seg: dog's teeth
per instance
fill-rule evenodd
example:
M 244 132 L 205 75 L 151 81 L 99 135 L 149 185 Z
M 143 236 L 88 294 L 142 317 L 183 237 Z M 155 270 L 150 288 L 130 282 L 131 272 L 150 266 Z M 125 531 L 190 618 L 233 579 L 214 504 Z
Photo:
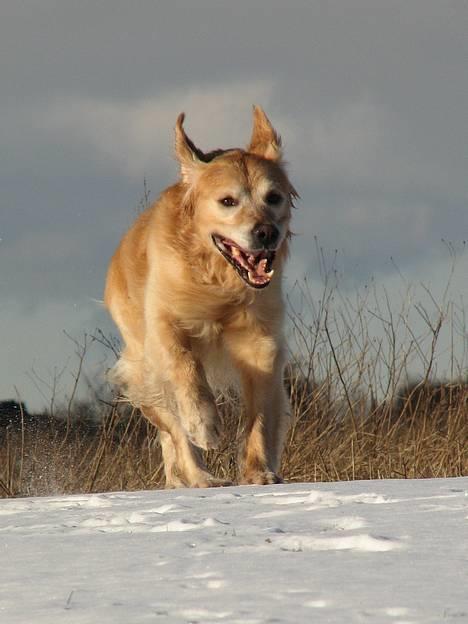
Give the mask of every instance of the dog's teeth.
M 250 282 L 255 284 L 262 285 L 269 282 L 274 272 L 273 269 L 271 272 L 263 274 L 264 275 L 258 275 L 254 274 L 249 271 L 248 273 L 248 277 Z

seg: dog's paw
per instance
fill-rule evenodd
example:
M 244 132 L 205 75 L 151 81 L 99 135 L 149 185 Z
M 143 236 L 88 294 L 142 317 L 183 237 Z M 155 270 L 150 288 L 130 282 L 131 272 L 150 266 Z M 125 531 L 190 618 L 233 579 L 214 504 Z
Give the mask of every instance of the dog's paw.
M 199 488 L 224 487 L 231 486 L 232 482 L 228 480 L 215 477 L 209 473 L 205 471 L 201 471 L 199 475 L 188 483 L 188 487 Z
M 188 435 L 192 443 L 205 450 L 217 448 L 221 434 L 221 419 L 216 406 L 213 401 L 206 400 L 191 409 L 185 420 L 185 424 Z
M 177 476 L 174 475 L 169 478 L 166 477 L 165 488 L 166 489 L 177 489 L 187 487 L 183 480 Z
M 257 471 L 247 472 L 244 476 L 240 482 L 243 485 L 251 484 L 260 485 L 265 485 L 278 484 L 283 483 L 283 479 L 278 475 L 272 471 Z

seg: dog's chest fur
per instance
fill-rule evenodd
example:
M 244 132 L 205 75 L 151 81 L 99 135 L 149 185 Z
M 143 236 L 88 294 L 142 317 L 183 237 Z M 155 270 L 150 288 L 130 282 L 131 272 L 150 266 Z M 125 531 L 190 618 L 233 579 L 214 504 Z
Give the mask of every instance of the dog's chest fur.
M 196 358 L 202 365 L 208 382 L 212 390 L 216 392 L 231 389 L 237 389 L 239 386 L 239 377 L 238 372 L 226 348 L 224 340 L 224 323 L 217 321 L 194 321 L 191 325 L 191 348 Z

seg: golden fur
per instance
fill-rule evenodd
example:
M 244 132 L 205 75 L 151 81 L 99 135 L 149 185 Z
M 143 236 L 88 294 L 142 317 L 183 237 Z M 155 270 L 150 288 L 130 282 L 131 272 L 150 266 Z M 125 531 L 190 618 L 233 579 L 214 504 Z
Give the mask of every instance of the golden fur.
M 254 107 L 253 133 L 248 149 L 219 150 L 205 154 L 192 143 L 183 130 L 184 114 L 179 116 L 176 127 L 176 153 L 181 169 L 181 180 L 163 192 L 153 206 L 141 214 L 123 238 L 110 263 L 105 292 L 105 302 L 122 334 L 125 347 L 114 370 L 114 378 L 123 388 L 126 395 L 160 431 L 167 486 L 206 487 L 227 484 L 210 475 L 202 460 L 200 449 L 215 448 L 222 430 L 213 392 L 223 388 L 237 386 L 242 391 L 246 410 L 246 440 L 242 468 L 242 483 L 276 483 L 283 445 L 289 421 L 289 407 L 283 384 L 285 349 L 283 334 L 282 268 L 287 255 L 292 200 L 296 194 L 281 164 L 281 141 L 261 108 Z M 217 235 L 229 257 L 241 253 L 244 263 L 253 263 L 252 272 L 244 279 L 216 247 L 212 235 Z M 266 272 L 267 262 L 258 259 L 274 257 L 258 241 L 267 239 L 272 230 L 277 234 L 276 252 L 273 262 L 274 278 Z

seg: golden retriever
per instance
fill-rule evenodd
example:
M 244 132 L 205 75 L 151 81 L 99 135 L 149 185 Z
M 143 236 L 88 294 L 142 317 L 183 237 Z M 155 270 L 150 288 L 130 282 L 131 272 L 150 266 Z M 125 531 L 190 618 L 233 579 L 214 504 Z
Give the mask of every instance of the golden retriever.
M 208 473 L 200 449 L 216 448 L 222 425 L 215 401 L 215 392 L 226 387 L 237 387 L 242 393 L 246 410 L 245 439 L 240 482 L 250 484 L 268 484 L 280 482 L 278 473 L 284 441 L 290 418 L 290 409 L 284 387 L 285 342 L 283 332 L 282 272 L 289 248 L 291 208 L 296 193 L 287 176 L 281 158 L 281 141 L 261 107 L 253 107 L 253 134 L 247 149 L 216 150 L 206 153 L 197 148 L 183 130 L 184 114 L 178 116 L 175 132 L 175 148 L 180 167 L 180 180 L 165 190 L 153 206 L 141 214 L 123 238 L 110 263 L 105 290 L 105 302 L 122 335 L 125 346 L 112 374 L 129 401 L 159 428 L 167 487 L 210 487 L 228 484 Z

